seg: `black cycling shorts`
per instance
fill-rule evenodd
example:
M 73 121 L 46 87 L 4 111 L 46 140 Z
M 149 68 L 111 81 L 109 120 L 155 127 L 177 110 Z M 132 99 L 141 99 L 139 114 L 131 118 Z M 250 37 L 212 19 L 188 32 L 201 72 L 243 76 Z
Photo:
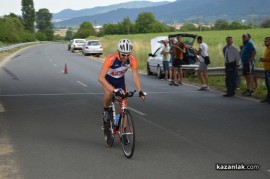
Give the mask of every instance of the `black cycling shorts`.
M 183 63 L 183 60 L 181 59 L 174 59 L 173 63 L 173 67 L 182 67 Z

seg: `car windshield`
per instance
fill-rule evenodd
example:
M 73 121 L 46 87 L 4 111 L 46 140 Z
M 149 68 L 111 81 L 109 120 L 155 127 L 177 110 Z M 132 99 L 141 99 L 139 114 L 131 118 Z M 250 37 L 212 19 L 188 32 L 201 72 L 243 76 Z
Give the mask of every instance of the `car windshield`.
M 92 46 L 96 46 L 100 45 L 100 42 L 98 41 L 90 41 L 89 40 L 88 45 Z

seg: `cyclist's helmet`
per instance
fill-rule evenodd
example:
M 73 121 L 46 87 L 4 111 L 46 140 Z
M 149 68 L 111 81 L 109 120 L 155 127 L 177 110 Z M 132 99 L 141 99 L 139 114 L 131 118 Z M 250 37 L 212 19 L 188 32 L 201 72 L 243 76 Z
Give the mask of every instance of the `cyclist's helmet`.
M 130 40 L 128 39 L 121 39 L 118 43 L 118 48 L 119 52 L 124 53 L 131 53 L 133 48 L 133 46 Z

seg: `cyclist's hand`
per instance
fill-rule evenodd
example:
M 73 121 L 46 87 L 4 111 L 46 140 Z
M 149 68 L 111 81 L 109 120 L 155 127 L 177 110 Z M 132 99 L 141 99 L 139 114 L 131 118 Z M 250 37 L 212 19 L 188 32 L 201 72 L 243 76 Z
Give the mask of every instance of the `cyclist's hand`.
M 144 91 L 139 91 L 139 97 L 144 100 L 145 100 L 147 93 L 143 92 Z
M 113 92 L 116 97 L 121 97 L 125 94 L 124 90 L 120 89 L 122 88 L 116 88 L 118 89 L 114 89 Z

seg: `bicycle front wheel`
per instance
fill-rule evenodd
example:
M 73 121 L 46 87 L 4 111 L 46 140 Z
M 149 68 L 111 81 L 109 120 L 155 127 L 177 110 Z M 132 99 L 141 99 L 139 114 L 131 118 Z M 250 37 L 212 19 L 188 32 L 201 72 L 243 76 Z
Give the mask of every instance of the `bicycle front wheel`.
M 111 125 L 107 126 L 109 128 L 105 128 L 104 131 L 104 137 L 106 144 L 108 147 L 112 147 L 112 146 L 114 142 L 113 126 L 113 112 L 111 108 L 109 111 L 109 116 L 110 120 L 109 124 Z
M 131 114 L 127 109 L 123 114 L 120 125 L 119 130 L 120 132 L 119 137 L 120 135 L 121 146 L 124 154 L 127 158 L 131 158 L 134 152 L 135 148 L 135 128 L 133 120 Z

